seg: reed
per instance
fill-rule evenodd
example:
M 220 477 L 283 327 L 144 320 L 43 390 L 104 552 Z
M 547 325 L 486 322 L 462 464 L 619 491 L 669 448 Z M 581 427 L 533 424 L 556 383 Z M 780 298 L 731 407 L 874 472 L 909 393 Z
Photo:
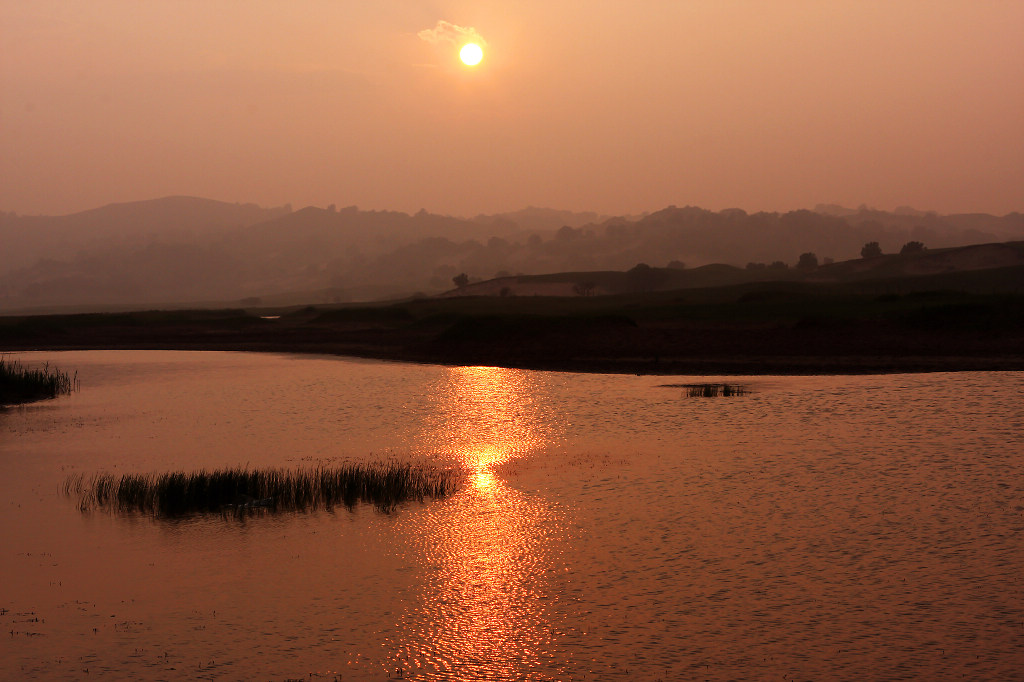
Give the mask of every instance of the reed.
M 729 397 L 745 395 L 747 393 L 747 389 L 740 385 L 730 384 L 704 383 L 706 384 L 693 384 L 685 385 L 686 393 L 687 397 Z
M 426 468 L 394 463 L 372 463 L 299 470 L 232 468 L 208 471 L 113 475 L 105 472 L 87 478 L 82 474 L 67 477 L 63 490 L 65 496 L 78 497 L 80 510 L 106 509 L 117 512 L 142 513 L 165 517 L 173 517 L 196 513 L 226 512 L 245 513 L 256 511 L 310 511 L 344 505 L 350 509 L 360 502 L 370 503 L 386 514 L 405 501 L 444 497 L 455 489 L 455 473 L 450 470 Z
M 77 373 L 73 376 L 59 370 L 50 368 L 48 363 L 41 368 L 31 369 L 25 366 L 19 361 L 0 356 L 0 404 L 16 404 L 57 397 L 59 395 L 69 394 L 79 387 Z

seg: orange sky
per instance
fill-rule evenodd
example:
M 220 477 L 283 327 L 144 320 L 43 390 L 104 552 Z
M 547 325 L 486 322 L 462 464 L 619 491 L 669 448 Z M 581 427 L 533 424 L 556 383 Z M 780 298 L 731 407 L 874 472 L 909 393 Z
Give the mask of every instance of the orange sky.
M 1024 210 L 1024 6 L 1022 0 L 694 0 L 455 2 L 320 0 L 0 0 L 0 210 L 57 215 L 114 202 L 181 194 L 270 205 L 336 205 L 468 215 L 536 205 L 619 214 L 690 204 L 712 209 L 787 210 L 823 203 L 1002 213 Z M 418 37 L 441 21 L 475 29 L 488 45 L 483 63 L 472 70 L 459 62 L 457 46 Z

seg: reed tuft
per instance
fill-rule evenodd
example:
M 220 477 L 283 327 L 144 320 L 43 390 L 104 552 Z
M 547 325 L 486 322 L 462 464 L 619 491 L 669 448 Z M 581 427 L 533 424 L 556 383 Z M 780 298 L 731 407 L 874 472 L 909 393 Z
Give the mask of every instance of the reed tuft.
M 343 505 L 351 509 L 358 503 L 367 502 L 386 514 L 402 502 L 444 497 L 454 491 L 456 474 L 451 470 L 427 468 L 395 463 L 372 463 L 299 470 L 234 468 L 206 471 L 115 475 L 103 473 L 86 478 L 82 473 L 65 479 L 63 494 L 78 498 L 81 511 L 103 509 L 125 513 L 142 513 L 165 517 L 174 517 L 197 513 L 226 512 L 245 513 L 257 511 L 310 511 Z
M 66 372 L 50 368 L 48 363 L 37 369 L 27 368 L 19 361 L 0 356 L 0 405 L 25 403 L 69 394 L 78 388 L 77 372 L 73 377 Z
M 721 396 L 726 397 L 741 396 L 747 394 L 747 389 L 739 385 L 723 383 L 722 384 L 712 383 L 706 383 L 704 384 L 693 384 L 685 385 L 686 393 L 687 397 L 717 397 Z

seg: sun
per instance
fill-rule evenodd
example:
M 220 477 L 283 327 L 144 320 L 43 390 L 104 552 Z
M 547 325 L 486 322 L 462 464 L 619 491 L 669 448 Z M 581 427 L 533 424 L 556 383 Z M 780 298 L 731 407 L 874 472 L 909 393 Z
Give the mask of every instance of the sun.
M 474 66 L 480 63 L 483 57 L 483 51 L 479 44 L 473 43 L 466 43 L 461 49 L 459 55 L 462 62 L 468 66 Z

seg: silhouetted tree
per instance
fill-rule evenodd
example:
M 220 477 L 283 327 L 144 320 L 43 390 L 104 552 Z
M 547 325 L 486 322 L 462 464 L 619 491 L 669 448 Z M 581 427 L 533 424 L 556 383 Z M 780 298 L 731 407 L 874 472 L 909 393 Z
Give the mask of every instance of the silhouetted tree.
M 873 241 L 865 244 L 861 250 L 861 257 L 866 259 L 877 257 L 883 255 L 879 242 Z
M 805 252 L 800 255 L 799 260 L 796 267 L 801 270 L 812 270 L 818 267 L 818 260 L 816 255 L 811 252 Z
M 682 261 L 676 260 L 672 260 L 668 262 L 666 267 L 670 269 L 676 269 L 681 270 L 685 269 L 685 265 Z
M 922 242 L 918 241 L 910 241 L 903 245 L 900 251 L 900 255 L 910 255 L 922 253 L 924 252 L 926 248 Z
M 469 281 L 469 276 L 464 272 L 457 275 L 452 278 L 453 283 L 455 284 L 457 288 L 462 288 L 468 285 Z
M 785 262 L 781 261 L 774 261 L 770 264 L 769 269 L 778 270 L 788 270 L 789 266 Z

